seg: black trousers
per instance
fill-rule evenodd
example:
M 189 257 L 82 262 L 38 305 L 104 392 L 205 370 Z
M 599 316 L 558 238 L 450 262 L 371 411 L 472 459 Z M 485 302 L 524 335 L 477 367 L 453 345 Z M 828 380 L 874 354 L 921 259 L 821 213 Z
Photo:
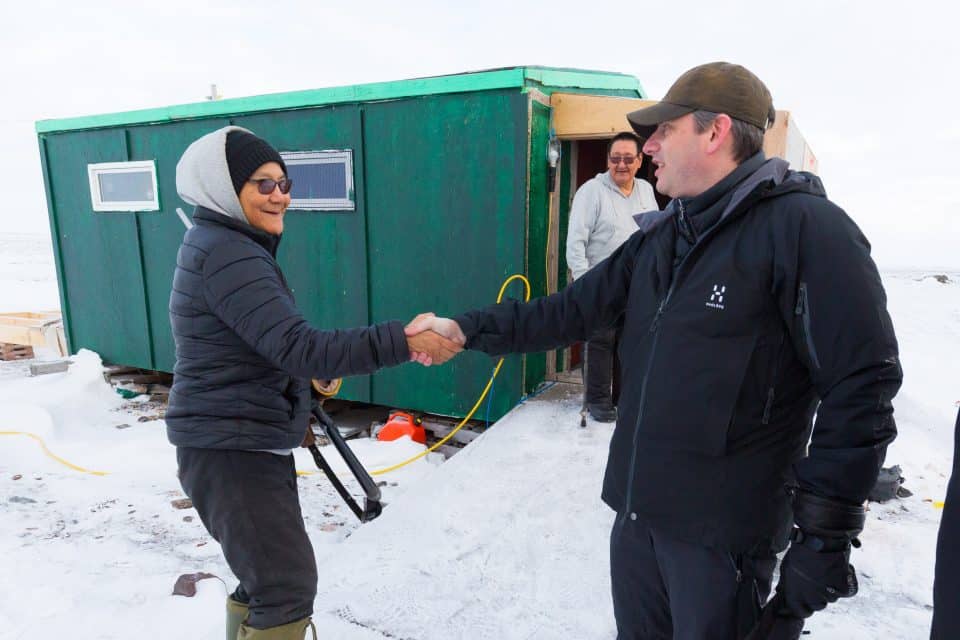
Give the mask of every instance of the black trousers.
M 938 537 L 933 595 L 934 607 L 931 640 L 943 640 L 960 638 L 960 412 L 958 414 L 955 430 L 955 443 L 952 474 L 948 487 Z
M 759 619 L 760 610 L 770 592 L 776 557 L 772 551 L 750 554 L 735 554 L 673 539 L 640 521 L 619 513 L 611 534 L 611 577 L 614 609 L 618 632 L 617 640 L 742 640 Z
M 620 366 L 617 350 L 619 344 L 620 334 L 619 329 L 615 328 L 599 333 L 587 341 L 586 402 L 592 404 L 609 404 L 616 406 L 619 398 L 620 376 Z
M 201 449 L 177 447 L 177 457 L 181 486 L 192 501 L 206 529 L 221 545 L 225 559 L 240 583 L 233 595 L 234 599 L 249 603 L 248 626 L 261 629 L 282 625 L 312 615 L 318 577 L 314 553 L 305 528 L 300 507 L 293 456 L 281 456 L 266 452 Z

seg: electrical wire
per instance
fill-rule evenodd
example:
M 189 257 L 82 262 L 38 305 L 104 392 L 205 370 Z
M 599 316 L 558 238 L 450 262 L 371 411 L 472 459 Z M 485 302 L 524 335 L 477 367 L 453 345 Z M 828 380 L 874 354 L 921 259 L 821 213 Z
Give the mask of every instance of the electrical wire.
M 426 456 L 447 442 L 470 420 L 479 407 L 490 390 L 497 376 L 504 361 L 502 356 L 494 368 L 485 388 L 470 411 L 454 429 L 442 439 L 422 452 L 400 463 L 381 469 L 370 471 L 371 475 L 382 475 L 403 467 Z M 500 304 L 507 286 L 514 280 L 521 280 L 525 286 L 525 294 L 524 301 L 530 301 L 531 289 L 529 281 L 526 277 L 520 274 L 514 274 L 506 279 L 502 285 L 496 301 Z

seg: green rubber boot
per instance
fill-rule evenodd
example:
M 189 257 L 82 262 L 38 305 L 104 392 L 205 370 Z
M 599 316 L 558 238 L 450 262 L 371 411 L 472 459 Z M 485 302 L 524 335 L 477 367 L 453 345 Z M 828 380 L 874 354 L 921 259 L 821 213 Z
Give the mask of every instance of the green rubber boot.
M 239 602 L 228 596 L 226 603 L 226 640 L 237 640 L 239 629 L 248 616 L 249 609 L 248 605 Z
M 317 640 L 316 630 L 310 617 L 307 617 L 287 624 L 266 629 L 255 629 L 244 624 L 240 626 L 237 640 L 305 640 L 307 629 L 312 630 L 312 636 L 313 640 Z

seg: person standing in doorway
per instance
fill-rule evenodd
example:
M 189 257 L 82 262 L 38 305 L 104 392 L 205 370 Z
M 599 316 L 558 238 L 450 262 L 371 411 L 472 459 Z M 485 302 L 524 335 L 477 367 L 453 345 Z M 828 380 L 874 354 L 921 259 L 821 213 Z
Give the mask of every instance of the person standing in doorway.
M 609 256 L 638 229 L 635 214 L 658 209 L 653 187 L 646 181 L 635 177 L 642 163 L 639 138 L 631 132 L 621 132 L 610 141 L 607 150 L 608 169 L 584 183 L 576 192 L 571 208 L 566 245 L 566 260 L 575 280 Z M 619 364 L 616 354 L 620 332 L 618 326 L 599 332 L 588 340 L 586 353 L 585 402 L 590 415 L 599 422 L 614 422 L 617 416 L 616 406 L 619 393 Z

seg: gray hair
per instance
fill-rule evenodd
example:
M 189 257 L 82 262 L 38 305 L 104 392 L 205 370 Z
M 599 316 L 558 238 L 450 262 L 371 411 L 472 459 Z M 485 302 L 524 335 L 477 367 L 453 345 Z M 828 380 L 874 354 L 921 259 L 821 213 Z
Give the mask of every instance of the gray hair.
M 764 131 L 759 127 L 731 117 L 732 124 L 731 131 L 733 142 L 734 162 L 741 163 L 763 149 Z M 698 110 L 693 113 L 696 133 L 703 133 L 719 114 L 704 110 Z

